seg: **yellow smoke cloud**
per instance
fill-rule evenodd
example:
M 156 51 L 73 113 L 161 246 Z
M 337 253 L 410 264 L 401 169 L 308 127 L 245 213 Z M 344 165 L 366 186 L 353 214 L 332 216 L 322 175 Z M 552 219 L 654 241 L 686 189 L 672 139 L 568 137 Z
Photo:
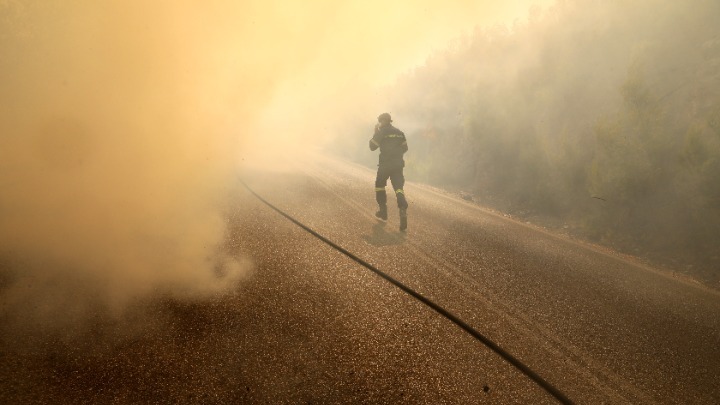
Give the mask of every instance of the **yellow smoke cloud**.
M 309 119 L 307 106 L 328 98 L 348 83 L 385 81 L 422 60 L 421 56 L 476 24 L 506 22 L 528 8 L 525 2 L 463 1 L 420 1 L 388 3 L 379 1 L 190 1 L 0 0 L 0 255 L 8 281 L 0 289 L 5 314 L 39 325 L 52 319 L 82 319 L 91 301 L 118 311 L 134 300 L 152 295 L 157 290 L 183 295 L 200 295 L 221 291 L 231 285 L 247 267 L 221 250 L 224 234 L 223 203 L 235 180 L 237 162 L 261 137 L 281 146 L 299 134 L 298 122 Z

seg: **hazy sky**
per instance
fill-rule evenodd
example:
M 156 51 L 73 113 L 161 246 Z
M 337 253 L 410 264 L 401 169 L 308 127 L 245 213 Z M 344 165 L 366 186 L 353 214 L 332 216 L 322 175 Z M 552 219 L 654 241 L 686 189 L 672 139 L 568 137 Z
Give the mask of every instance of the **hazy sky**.
M 376 82 L 388 81 L 393 76 L 423 61 L 433 50 L 445 47 L 447 43 L 478 26 L 491 26 L 497 24 L 512 24 L 515 19 L 523 20 L 534 3 L 544 7 L 550 4 L 550 0 L 510 0 L 506 1 L 488 0 L 415 0 L 394 2 L 376 1 L 328 1 L 298 2 L 278 1 L 269 3 L 253 24 L 263 21 L 263 27 L 257 27 L 261 45 L 271 47 L 282 57 L 289 57 L 290 61 L 302 62 L 295 73 L 302 77 L 309 75 L 317 80 L 328 75 L 344 80 L 355 77 Z
M 400 74 L 423 62 L 432 52 L 442 49 L 465 33 L 471 33 L 475 27 L 489 27 L 499 24 L 511 26 L 516 20 L 523 21 L 533 5 L 545 8 L 555 2 L 548 0 L 510 0 L 506 1 L 488 0 L 416 0 L 395 2 L 373 1 L 320 1 L 297 3 L 278 1 L 270 3 L 259 11 L 258 19 L 253 19 L 252 35 L 261 40 L 256 45 L 273 50 L 266 56 L 285 67 L 275 79 L 276 84 L 273 101 L 281 116 L 295 110 L 300 99 L 311 103 L 316 99 L 335 96 L 339 88 L 360 83 L 371 86 L 389 84 Z

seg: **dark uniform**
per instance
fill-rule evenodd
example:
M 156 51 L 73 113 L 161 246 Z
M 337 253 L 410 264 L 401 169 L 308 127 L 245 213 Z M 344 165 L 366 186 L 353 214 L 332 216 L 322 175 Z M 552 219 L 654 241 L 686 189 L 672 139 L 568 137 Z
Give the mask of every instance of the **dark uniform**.
M 385 113 L 378 117 L 378 124 L 375 128 L 375 132 L 369 144 L 371 150 L 380 149 L 378 169 L 375 185 L 376 199 L 380 209 L 376 215 L 383 219 L 387 219 L 387 197 L 385 189 L 388 178 L 390 179 L 397 198 L 397 204 L 400 210 L 401 230 L 405 230 L 407 226 L 406 210 L 408 206 L 403 189 L 405 180 L 403 173 L 404 163 L 403 154 L 409 150 L 404 133 L 391 124 L 392 120 L 389 114 Z

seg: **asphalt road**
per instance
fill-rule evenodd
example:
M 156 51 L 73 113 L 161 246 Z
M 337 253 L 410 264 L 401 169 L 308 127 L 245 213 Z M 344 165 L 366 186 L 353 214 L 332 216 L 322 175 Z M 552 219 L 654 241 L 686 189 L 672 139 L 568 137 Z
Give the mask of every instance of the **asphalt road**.
M 161 298 L 147 304 L 142 316 L 158 320 L 146 329 L 120 338 L 99 337 L 94 344 L 46 343 L 43 350 L 4 350 L 0 356 L 0 403 L 285 403 L 550 404 L 558 401 L 496 353 L 435 312 L 279 215 L 244 189 L 239 187 L 230 209 L 227 251 L 254 262 L 254 269 L 231 294 L 193 303 Z M 720 293 L 607 251 L 510 219 L 444 192 L 409 182 L 405 189 L 410 202 L 408 233 L 399 233 L 397 211 L 392 205 L 387 223 L 374 218 L 373 171 L 329 158 L 318 158 L 309 163 L 289 164 L 282 171 L 248 167 L 242 175 L 247 184 L 275 206 L 448 310 L 513 355 L 577 403 L 720 404 Z

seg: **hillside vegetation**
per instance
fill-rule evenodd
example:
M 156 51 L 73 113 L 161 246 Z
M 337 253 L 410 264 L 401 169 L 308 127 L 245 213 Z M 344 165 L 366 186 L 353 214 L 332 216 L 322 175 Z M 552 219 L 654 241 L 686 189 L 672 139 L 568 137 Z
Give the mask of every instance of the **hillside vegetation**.
M 478 201 L 516 215 L 567 228 L 570 232 L 633 254 L 647 257 L 716 285 L 720 279 L 720 39 L 720 2 L 713 0 L 665 1 L 653 0 L 613 1 L 565 0 L 546 10 L 532 10 L 528 20 L 511 28 L 478 29 L 427 60 L 425 65 L 405 74 L 389 87 L 352 101 L 392 112 L 395 122 L 409 137 L 406 178 L 473 194 Z M 334 143 L 337 151 L 366 163 L 374 158 L 365 148 L 371 132 L 373 116 L 365 117 L 348 131 L 348 122 L 357 118 L 357 114 L 348 114 L 343 124 L 346 136 Z

